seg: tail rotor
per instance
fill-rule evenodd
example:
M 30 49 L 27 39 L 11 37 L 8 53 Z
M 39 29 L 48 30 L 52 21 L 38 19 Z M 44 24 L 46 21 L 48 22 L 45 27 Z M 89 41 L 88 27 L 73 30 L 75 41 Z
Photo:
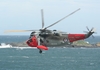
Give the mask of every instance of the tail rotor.
M 93 35 L 93 33 L 97 33 L 95 32 L 95 28 L 93 28 L 90 30 L 86 25 L 86 27 L 88 31 L 83 31 L 88 34 L 85 36 L 88 37 L 93 36 L 91 37 L 95 38 Z

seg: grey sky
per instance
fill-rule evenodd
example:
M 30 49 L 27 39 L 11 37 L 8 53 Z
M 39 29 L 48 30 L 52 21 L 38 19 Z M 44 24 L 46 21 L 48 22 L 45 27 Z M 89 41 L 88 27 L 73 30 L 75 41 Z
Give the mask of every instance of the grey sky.
M 41 28 L 41 9 L 45 10 L 44 11 L 44 16 L 45 26 L 47 26 L 53 23 L 67 15 L 79 8 L 81 8 L 81 10 L 70 16 L 57 24 L 52 27 L 48 28 L 51 29 L 56 29 L 62 31 L 64 31 L 70 33 L 83 33 L 84 30 L 88 30 L 86 28 L 87 25 L 90 29 L 93 27 L 95 27 L 97 34 L 95 35 L 100 35 L 100 17 L 100 0 L 69 0 L 8 0 L 0 0 L 0 25 L 1 23 L 0 30 L 0 34 L 3 35 L 29 35 L 30 33 L 31 32 L 21 33 L 14 33 L 4 34 L 3 32 L 6 30 L 16 30 L 39 29 Z

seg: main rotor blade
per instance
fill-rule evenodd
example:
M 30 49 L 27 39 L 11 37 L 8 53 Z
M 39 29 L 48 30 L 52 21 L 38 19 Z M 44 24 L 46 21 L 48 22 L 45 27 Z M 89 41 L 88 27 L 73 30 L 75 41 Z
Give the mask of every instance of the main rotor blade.
M 7 33 L 16 32 L 25 32 L 34 31 L 38 31 L 36 30 L 7 30 L 3 33 Z
M 41 13 L 42 21 L 42 29 L 44 26 L 44 20 L 43 9 L 41 9 Z
M 78 11 L 80 10 L 80 8 L 75 11 L 71 13 L 63 18 L 52 24 L 47 27 L 44 28 L 46 29 L 56 24 L 66 18 Z

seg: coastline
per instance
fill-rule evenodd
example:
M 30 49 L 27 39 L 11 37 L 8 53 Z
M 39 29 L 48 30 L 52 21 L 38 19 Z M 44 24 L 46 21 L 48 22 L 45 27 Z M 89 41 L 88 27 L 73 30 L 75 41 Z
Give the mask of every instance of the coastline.
M 75 48 L 76 47 L 82 47 L 93 48 L 100 47 L 100 42 L 93 44 L 91 44 L 83 40 L 81 40 L 79 41 L 73 42 L 72 46 L 73 44 Z M 23 42 L 17 43 L 18 42 L 15 42 L 11 43 L 6 43 L 12 45 L 14 47 L 30 47 L 25 43 L 27 42 Z M 71 45 L 67 45 L 63 44 L 65 45 L 61 44 L 63 45 L 46 45 L 49 47 L 71 47 Z

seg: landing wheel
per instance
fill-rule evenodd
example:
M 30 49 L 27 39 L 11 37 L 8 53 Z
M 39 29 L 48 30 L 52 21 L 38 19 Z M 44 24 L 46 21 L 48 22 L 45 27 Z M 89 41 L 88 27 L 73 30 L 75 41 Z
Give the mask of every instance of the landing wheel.
M 39 50 L 39 53 L 42 53 L 42 50 Z

